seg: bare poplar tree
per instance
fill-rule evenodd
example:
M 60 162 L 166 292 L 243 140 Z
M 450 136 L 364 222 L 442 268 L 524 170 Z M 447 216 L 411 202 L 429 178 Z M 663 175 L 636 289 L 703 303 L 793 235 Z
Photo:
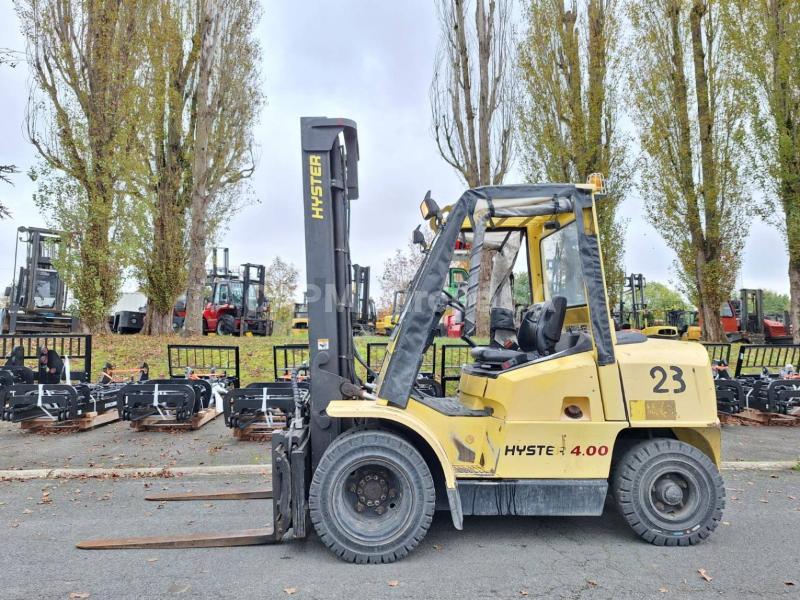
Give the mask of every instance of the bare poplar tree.
M 85 191 L 84 222 L 81 229 L 72 233 L 72 245 L 80 255 L 81 268 L 72 287 L 77 298 L 81 320 L 92 331 L 107 330 L 106 315 L 118 297 L 121 282 L 119 230 L 124 225 L 117 217 L 124 214 L 119 205 L 124 201 L 123 182 L 128 171 L 136 114 L 132 109 L 135 86 L 135 73 L 140 58 L 138 31 L 141 0 L 16 0 L 15 4 L 27 42 L 28 63 L 33 75 L 27 118 L 27 135 L 47 164 L 75 179 Z
M 703 324 L 703 338 L 710 341 L 723 341 L 725 337 L 720 321 L 719 309 L 732 290 L 741 261 L 741 251 L 747 234 L 749 197 L 742 189 L 740 175 L 743 158 L 744 108 L 739 93 L 742 87 L 741 67 L 732 55 L 729 41 L 720 28 L 720 0 L 637 0 L 631 4 L 630 16 L 635 36 L 629 53 L 632 58 L 629 75 L 634 113 L 645 155 L 642 190 L 649 219 L 677 255 L 681 280 L 693 302 L 698 306 Z
M 200 49 L 193 115 L 195 146 L 192 168 L 193 183 L 190 212 L 188 287 L 184 331 L 186 335 L 202 334 L 203 293 L 206 275 L 205 268 L 208 241 L 222 222 L 229 218 L 237 208 L 244 181 L 252 175 L 255 165 L 253 129 L 263 103 L 259 70 L 261 49 L 253 34 L 260 15 L 259 0 L 232 0 L 222 3 L 200 0 Z
M 512 159 L 513 87 L 512 0 L 436 0 L 441 28 L 441 40 L 430 93 L 433 135 L 442 158 L 456 170 L 469 187 L 502 184 Z M 478 297 L 477 335 L 488 335 L 489 293 L 492 262 L 495 252 L 483 252 Z
M 15 165 L 7 164 L 6 165 L 0 164 L 0 181 L 12 185 L 14 184 L 9 176 L 18 172 Z M 16 66 L 16 62 L 15 53 L 7 49 L 0 49 L 0 66 L 7 65 L 13 68 Z M 9 215 L 8 209 L 0 202 L 0 219 Z

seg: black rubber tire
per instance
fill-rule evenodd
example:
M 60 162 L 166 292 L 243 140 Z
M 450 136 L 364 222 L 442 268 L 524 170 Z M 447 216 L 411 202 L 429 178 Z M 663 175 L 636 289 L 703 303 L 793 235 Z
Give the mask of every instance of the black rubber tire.
M 612 493 L 621 514 L 634 531 L 647 542 L 660 546 L 687 546 L 697 544 L 709 537 L 719 524 L 725 504 L 725 492 L 723 480 L 716 467 L 707 455 L 691 445 L 676 440 L 664 438 L 643 441 L 628 449 L 616 464 L 612 478 Z M 666 480 L 670 486 L 676 481 L 683 483 L 680 504 L 686 503 L 676 514 L 669 516 L 658 508 L 659 503 L 665 509 L 671 508 L 655 497 L 657 482 Z
M 222 314 L 218 320 L 216 330 L 217 335 L 224 336 L 229 335 L 233 335 L 236 331 L 235 319 L 232 315 L 228 314 Z
M 316 531 L 323 543 L 341 559 L 349 562 L 377 564 L 394 562 L 408 555 L 424 537 L 431 523 L 435 507 L 435 490 L 433 478 L 423 458 L 411 444 L 396 434 L 379 430 L 358 430 L 339 437 L 329 446 L 315 470 L 309 492 L 310 515 Z M 385 513 L 375 517 L 370 508 L 360 514 L 348 496 L 348 482 L 364 469 L 386 469 L 399 491 L 394 502 L 386 506 Z

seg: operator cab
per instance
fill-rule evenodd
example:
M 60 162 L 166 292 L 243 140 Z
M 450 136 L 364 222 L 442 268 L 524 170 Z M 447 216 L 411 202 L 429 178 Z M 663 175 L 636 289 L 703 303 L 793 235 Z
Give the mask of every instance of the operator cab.
M 414 389 L 419 365 L 415 363 L 433 343 L 438 321 L 446 309 L 458 313 L 464 323 L 462 338 L 470 347 L 471 364 L 462 365 L 458 398 L 450 398 L 475 410 L 484 408 L 468 390 L 482 387 L 477 379 L 495 379 L 515 370 L 577 354 L 591 353 L 591 362 L 600 367 L 614 362 L 613 340 L 593 211 L 595 185 L 542 185 L 479 188 L 466 193 L 457 203 L 441 210 L 428 194 L 420 207 L 423 217 L 431 223 L 436 235 L 426 251 L 426 258 L 415 277 L 378 380 L 377 395 L 403 408 L 410 397 L 420 399 L 420 390 Z M 489 304 L 490 340 L 479 345 L 473 340 L 477 319 L 477 293 L 482 265 L 481 252 L 493 249 Z M 446 286 L 457 243 L 470 246 L 469 256 L 461 261 L 467 274 L 466 293 L 455 297 Z M 527 286 L 514 284 L 515 274 L 527 280 Z

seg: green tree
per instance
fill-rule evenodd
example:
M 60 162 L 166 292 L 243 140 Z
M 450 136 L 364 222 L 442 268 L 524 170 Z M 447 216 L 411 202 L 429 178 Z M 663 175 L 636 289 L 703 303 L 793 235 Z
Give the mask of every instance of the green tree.
M 522 271 L 514 274 L 514 277 L 512 293 L 515 306 L 520 305 L 529 305 L 531 302 L 531 293 L 529 273 L 526 271 Z
M 771 290 L 763 290 L 763 309 L 765 314 L 770 315 L 783 315 L 784 311 L 790 311 L 791 301 L 789 294 L 784 294 Z
M 744 139 L 744 105 L 741 99 L 742 75 L 739 63 L 731 54 L 730 39 L 720 29 L 720 0 L 633 0 L 630 6 L 629 15 L 633 32 L 630 54 L 629 78 L 634 119 L 638 127 L 644 154 L 641 182 L 648 218 L 676 254 L 680 280 L 692 302 L 698 306 L 703 323 L 703 339 L 719 342 L 725 339 L 719 319 L 719 306 L 730 296 L 741 261 L 741 252 L 748 230 L 750 197 L 743 191 L 741 179 Z
M 666 284 L 655 281 L 648 281 L 645 290 L 645 295 L 647 302 L 647 307 L 649 311 L 656 313 L 660 315 L 670 310 L 687 310 L 691 307 L 679 291 Z
M 796 0 L 728 0 L 725 5 L 725 21 L 736 57 L 747 73 L 749 85 L 744 89 L 751 119 L 751 140 L 755 150 L 751 155 L 755 160 L 754 171 L 762 189 L 766 192 L 771 203 L 780 214 L 779 223 L 784 236 L 789 256 L 790 309 L 795 343 L 800 343 L 800 6 Z
M 135 109 L 137 68 L 141 60 L 140 28 L 143 0 L 14 0 L 27 44 L 28 63 L 33 75 L 26 123 L 27 135 L 48 166 L 65 174 L 80 185 L 83 192 L 74 198 L 75 213 L 65 220 L 76 223 L 75 215 L 81 217 L 78 228 L 69 230 L 73 251 L 77 253 L 81 266 L 72 289 L 78 301 L 80 319 L 92 331 L 108 330 L 106 315 L 118 297 L 122 280 L 121 257 L 124 232 L 131 214 L 120 210 L 125 201 L 125 181 L 131 171 L 131 150 L 135 144 L 138 126 L 138 113 Z M 58 212 L 50 215 L 52 221 L 62 221 L 65 214 L 60 206 Z
M 518 45 L 519 69 L 522 88 L 518 110 L 518 138 L 524 173 L 529 181 L 584 182 L 591 173 L 603 173 L 609 180 L 609 194 L 597 206 L 605 272 L 609 293 L 613 296 L 623 281 L 624 229 L 616 218 L 617 206 L 629 188 L 630 168 L 626 150 L 628 141 L 618 128 L 621 106 L 617 84 L 620 73 L 620 37 L 621 3 L 617 0 L 529 0 L 526 11 L 527 28 Z
M 192 190 L 191 163 L 193 144 L 191 111 L 199 47 L 197 31 L 197 9 L 195 0 L 147 0 L 146 10 L 142 15 L 145 25 L 144 47 L 146 62 L 139 71 L 138 90 L 143 122 L 140 153 L 142 178 L 140 195 L 147 208 L 147 218 L 140 230 L 142 241 L 137 262 L 137 269 L 141 287 L 148 298 L 147 313 L 143 332 L 152 335 L 163 335 L 172 331 L 172 312 L 175 301 L 186 288 L 186 225 Z

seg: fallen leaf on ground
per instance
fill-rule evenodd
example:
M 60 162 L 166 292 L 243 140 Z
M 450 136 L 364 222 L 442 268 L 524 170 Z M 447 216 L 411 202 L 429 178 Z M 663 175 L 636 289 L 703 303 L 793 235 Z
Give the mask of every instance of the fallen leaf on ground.
M 389 587 L 396 587 L 399 585 L 399 581 L 397 580 L 390 580 L 386 583 L 388 583 Z
M 433 548 L 438 551 L 439 551 L 443 549 L 443 545 L 441 544 L 433 544 Z
M 660 587 L 658 591 L 661 593 L 667 593 L 669 592 L 668 588 L 664 587 Z
M 153 563 L 158 561 L 160 559 L 156 558 L 149 558 L 151 559 L 147 559 L 148 564 L 149 563 Z
M 72 600 L 81 600 L 86 599 L 90 597 L 90 593 L 84 592 L 71 592 L 69 595 L 69 599 Z
M 705 569 L 700 568 L 702 569 L 698 569 L 698 572 L 701 577 L 702 578 L 707 582 L 711 582 L 713 578 L 709 576 Z
M 292 595 L 296 593 L 297 592 L 297 588 L 293 587 L 288 587 L 283 590 L 287 595 Z
M 597 582 L 593 580 L 587 580 L 587 584 L 592 587 L 597 587 Z
M 796 584 L 792 581 L 786 581 L 785 580 L 784 585 L 789 586 L 795 586 Z
M 730 525 L 730 522 L 726 521 L 722 521 L 722 524 L 725 525 Z
M 526 590 L 520 590 L 519 594 L 521 595 L 519 596 L 528 596 L 529 594 L 530 593 Z

